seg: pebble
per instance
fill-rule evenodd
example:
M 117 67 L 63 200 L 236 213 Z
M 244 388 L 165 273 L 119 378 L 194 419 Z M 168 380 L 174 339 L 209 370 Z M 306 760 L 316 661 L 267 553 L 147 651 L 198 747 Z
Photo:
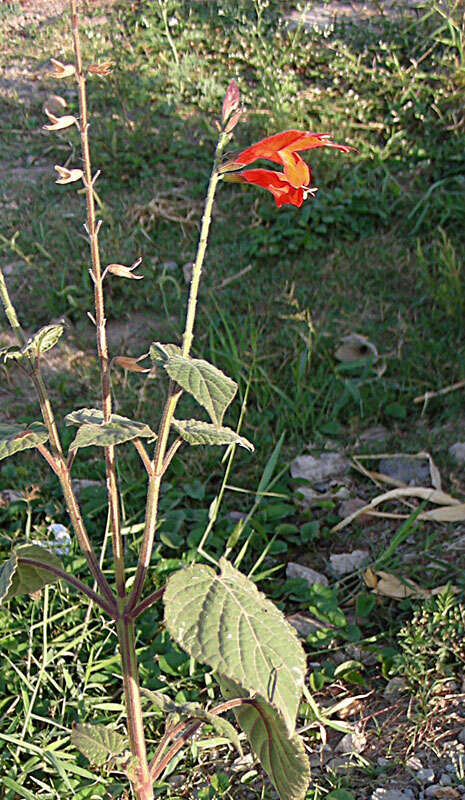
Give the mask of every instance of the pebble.
M 380 787 L 373 792 L 371 796 L 371 800 L 413 800 L 413 793 L 409 790 L 387 789 Z
M 338 744 L 336 748 L 337 751 L 347 754 L 354 753 L 362 753 L 366 746 L 366 736 L 359 732 L 354 731 L 354 732 L 345 734 Z
M 337 452 L 326 452 L 318 456 L 303 455 L 294 459 L 290 468 L 292 478 L 301 478 L 316 483 L 320 483 L 326 480 L 345 473 L 350 469 L 350 464 L 349 460 Z
M 359 497 L 353 497 L 341 502 L 338 509 L 338 515 L 343 519 L 353 514 L 362 508 L 367 505 L 366 501 Z M 369 514 L 363 513 L 358 516 L 355 521 L 357 525 L 362 526 L 372 524 L 372 518 Z
M 435 778 L 435 774 L 433 769 L 429 768 L 422 768 L 417 771 L 416 776 L 417 780 L 424 784 L 431 784 Z
M 298 613 L 287 616 L 287 620 L 294 628 L 300 635 L 306 638 L 310 634 L 324 626 L 317 624 L 309 618 L 302 614 Z
M 401 694 L 406 688 L 406 684 L 404 679 L 400 676 L 396 676 L 389 680 L 384 690 L 383 694 L 384 698 L 389 700 L 394 701 L 399 698 Z
M 465 465 L 465 442 L 457 442 L 449 448 L 449 454 L 459 467 Z
M 409 485 L 421 486 L 430 484 L 430 470 L 428 462 L 417 459 L 412 459 L 396 457 L 382 459 L 379 461 L 378 470 L 381 473 Z
M 333 570 L 337 575 L 345 575 L 353 572 L 360 568 L 363 563 L 366 562 L 369 557 L 369 551 L 358 549 L 348 553 L 334 554 L 330 556 L 330 563 Z
M 450 777 L 447 773 L 443 772 L 440 777 L 440 784 L 443 786 L 450 786 L 452 782 Z
M 293 562 L 288 562 L 286 569 L 286 579 L 297 578 L 304 579 L 310 587 L 314 584 L 319 584 L 323 586 L 328 586 L 329 582 L 327 577 L 309 567 Z
M 420 759 L 416 756 L 411 756 L 406 762 L 407 767 L 416 771 L 422 769 L 423 765 Z

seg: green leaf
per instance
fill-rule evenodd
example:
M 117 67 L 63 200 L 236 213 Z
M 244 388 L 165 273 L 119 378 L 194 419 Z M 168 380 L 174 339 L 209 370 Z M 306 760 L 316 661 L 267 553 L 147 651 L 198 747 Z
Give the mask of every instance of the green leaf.
M 197 402 L 205 408 L 209 414 L 213 423 L 220 426 L 226 409 L 236 394 L 237 384 L 218 369 L 206 361 L 178 355 L 171 355 L 163 365 L 172 380 L 179 384 L 182 388 L 193 396 Z
M 57 324 L 51 324 L 44 326 L 31 336 L 23 347 L 21 352 L 25 355 L 30 354 L 28 355 L 43 353 L 55 346 L 63 333 L 64 329 L 64 323 L 59 323 Z
M 153 342 L 150 348 L 149 354 L 151 359 L 154 364 L 162 366 L 166 363 L 171 356 L 176 355 L 181 355 L 181 349 L 178 345 L 172 344 L 162 344 L 158 342 Z
M 203 444 L 212 445 L 222 445 L 237 444 L 253 452 L 255 447 L 244 437 L 242 437 L 232 429 L 193 419 L 185 420 L 179 420 L 173 419 L 172 424 L 175 429 L 184 440 L 193 445 L 199 445 Z
M 104 726 L 81 723 L 73 725 L 71 736 L 71 743 L 86 756 L 90 762 L 98 766 L 102 765 L 112 756 L 117 756 L 121 754 L 127 745 L 125 738 L 115 731 Z
M 233 709 L 238 723 L 247 736 L 254 751 L 278 792 L 281 800 L 304 800 L 310 779 L 310 767 L 301 737 L 294 733 L 290 734 L 281 713 L 275 708 L 260 698 L 254 697 L 254 704 L 246 705 Z M 223 695 L 227 698 L 246 696 L 246 694 L 237 683 L 220 676 L 220 686 Z
M 23 358 L 23 354 L 19 348 L 14 346 L 8 345 L 10 346 L 5 346 L 0 348 L 0 357 L 5 363 L 9 360 L 19 360 Z
M 65 419 L 67 425 L 80 425 L 75 438 L 70 446 L 70 450 L 93 445 L 100 446 L 116 445 L 137 438 L 146 438 L 152 440 L 156 439 L 156 434 L 145 424 L 116 414 L 112 414 L 108 423 L 103 423 L 103 412 L 97 409 L 85 408 L 69 413 Z
M 259 591 L 254 583 L 235 569 L 224 559 L 220 559 L 220 575 L 207 565 L 195 565 L 176 572 L 169 579 L 164 596 L 166 624 L 171 635 L 182 648 L 197 660 L 209 665 L 222 676 L 236 682 L 251 695 L 259 695 L 279 710 L 289 733 L 293 733 L 306 670 L 305 654 L 295 632 L 278 609 Z
M 48 565 L 62 569 L 61 561 L 55 554 L 38 545 L 30 545 L 26 544 L 18 547 L 0 569 L 0 603 L 5 602 L 18 595 L 25 594 L 32 594 L 47 585 L 57 582 L 60 578 L 40 565 Z M 24 563 L 22 559 L 28 559 L 37 562 L 33 565 Z
M 36 447 L 41 444 L 45 443 L 48 439 L 48 433 L 46 428 L 42 423 L 34 422 L 28 425 L 0 423 L 0 460 L 9 456 L 17 452 Z
M 153 704 L 167 715 L 172 714 L 179 716 L 180 718 L 195 719 L 211 726 L 217 734 L 229 740 L 236 748 L 241 756 L 242 754 L 242 749 L 237 731 L 227 720 L 204 709 L 198 703 L 189 703 L 177 704 L 164 694 L 160 692 L 155 692 L 142 688 L 141 691 Z

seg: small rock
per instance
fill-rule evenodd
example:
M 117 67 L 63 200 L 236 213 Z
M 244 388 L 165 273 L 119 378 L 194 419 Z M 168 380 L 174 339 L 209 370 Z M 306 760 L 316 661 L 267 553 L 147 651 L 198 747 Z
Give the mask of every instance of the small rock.
M 334 554 L 330 556 L 330 563 L 332 568 L 337 575 L 345 575 L 356 571 L 369 557 L 369 552 L 366 550 L 355 550 L 350 553 Z
M 360 732 L 354 731 L 355 732 L 345 734 L 338 744 L 336 748 L 337 751 L 345 754 L 358 753 L 362 753 L 366 746 L 366 736 Z
M 371 796 L 371 800 L 412 800 L 412 794 L 409 790 L 403 791 L 396 789 L 387 789 L 380 787 L 373 792 Z
M 427 787 L 425 791 L 425 797 L 428 798 L 435 798 L 436 796 L 436 791 L 442 787 L 438 784 L 434 784 L 432 785 Z
M 338 511 L 339 516 L 344 519 L 358 511 L 362 508 L 367 505 L 366 501 L 358 497 L 354 497 L 343 501 L 339 506 Z M 366 525 L 372 523 L 372 517 L 368 514 L 365 513 L 358 516 L 354 522 L 359 525 Z
M 451 458 L 455 461 L 458 466 L 465 466 L 465 442 L 457 442 L 451 446 L 448 451 Z
M 404 679 L 400 676 L 396 676 L 389 680 L 384 690 L 383 694 L 384 698 L 392 701 L 396 700 L 407 687 Z
M 423 486 L 430 483 L 430 470 L 428 461 L 410 458 L 394 457 L 379 460 L 378 470 L 379 472 L 403 483 L 407 485 Z
M 417 780 L 424 784 L 432 784 L 435 778 L 435 774 L 433 769 L 429 768 L 422 768 L 417 771 L 416 776 Z
M 445 772 L 443 772 L 440 777 L 440 784 L 443 786 L 450 786 L 452 782 L 450 776 Z
M 416 771 L 422 769 L 423 765 L 420 759 L 416 756 L 410 756 L 406 762 L 407 767 Z
M 72 480 L 72 486 L 76 495 L 77 499 L 79 499 L 82 492 L 84 490 L 92 488 L 96 489 L 104 486 L 103 482 L 87 479 L 81 479 L 77 478 Z
M 383 767 L 388 767 L 392 765 L 392 760 L 383 757 L 379 757 L 378 756 L 377 761 L 378 766 Z
M 190 283 L 192 276 L 193 271 L 193 267 L 194 265 L 192 261 L 189 261 L 184 264 L 182 268 L 184 279 L 186 283 Z
M 350 463 L 346 458 L 339 453 L 335 452 L 326 452 L 317 457 L 303 455 L 296 458 L 291 464 L 290 470 L 292 478 L 303 478 L 314 483 L 320 483 L 324 481 L 346 473 L 349 469 Z
M 309 634 L 323 627 L 319 624 L 317 624 L 309 618 L 301 614 L 297 613 L 287 617 L 287 621 L 291 624 L 300 635 L 306 638 Z
M 310 587 L 314 584 L 319 584 L 323 586 L 328 586 L 329 582 L 326 576 L 310 568 L 300 564 L 292 562 L 288 562 L 286 569 L 286 578 L 290 579 L 293 578 L 300 578 L 305 580 Z
M 350 762 L 350 755 L 344 755 L 346 756 L 335 757 L 330 760 L 327 765 L 327 768 L 335 772 L 346 772 L 349 766 Z
M 372 426 L 363 431 L 359 437 L 362 442 L 378 442 L 385 441 L 388 435 L 388 431 L 385 427 L 381 425 Z

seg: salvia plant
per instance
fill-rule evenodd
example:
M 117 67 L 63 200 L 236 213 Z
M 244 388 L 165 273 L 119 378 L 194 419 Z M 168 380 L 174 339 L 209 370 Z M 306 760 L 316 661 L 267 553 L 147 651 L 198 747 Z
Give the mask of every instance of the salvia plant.
M 127 726 L 125 734 L 111 727 L 78 722 L 72 730 L 72 742 L 94 765 L 112 764 L 127 776 L 136 800 L 152 800 L 154 785 L 176 755 L 204 723 L 241 750 L 241 739 L 234 724 L 223 716 L 230 711 L 283 800 L 303 799 L 309 782 L 309 766 L 303 743 L 296 731 L 296 721 L 305 679 L 305 655 L 297 636 L 278 609 L 224 557 L 218 564 L 205 550 L 206 535 L 199 546 L 200 560 L 172 574 L 165 586 L 149 593 L 146 586 L 157 527 L 159 497 L 163 479 L 179 447 L 218 445 L 254 449 L 251 443 L 236 431 L 223 425 L 223 416 L 236 395 L 237 385 L 214 365 L 191 355 L 198 291 L 207 244 L 215 193 L 221 180 L 230 180 L 264 187 L 272 193 L 278 207 L 288 203 L 298 207 L 317 190 L 310 186 L 310 169 L 299 152 L 319 147 L 335 147 L 347 153 L 350 148 L 332 143 L 328 135 L 293 130 L 279 133 L 247 148 L 232 161 L 224 159 L 223 152 L 242 113 L 238 86 L 232 80 L 225 96 L 196 255 L 191 278 L 184 330 L 180 343 L 151 343 L 150 360 L 167 376 L 167 396 L 157 433 L 147 423 L 114 414 L 110 371 L 116 367 L 140 372 L 140 359 L 121 356 L 110 358 L 106 332 L 104 285 L 108 280 L 137 279 L 140 259 L 128 266 L 114 262 L 102 269 L 94 187 L 99 174 L 92 172 L 89 144 L 89 123 L 85 81 L 96 74 L 103 78 L 113 70 L 111 62 L 83 65 L 79 33 L 77 0 L 70 0 L 74 63 L 64 63 L 52 58 L 54 79 L 76 82 L 80 115 L 68 114 L 65 100 L 60 101 L 64 112 L 47 110 L 46 130 L 53 132 L 77 125 L 80 134 L 82 161 L 79 167 L 56 166 L 58 184 L 81 183 L 85 191 L 87 217 L 85 227 L 90 247 L 90 272 L 96 309 L 91 317 L 95 326 L 100 379 L 100 407 L 75 409 L 65 417 L 65 425 L 76 427 L 76 436 L 65 453 L 43 375 L 42 360 L 63 334 L 63 323 L 48 324 L 26 338 L 0 270 L 0 298 L 18 345 L 2 348 L 3 361 L 13 362 L 31 378 L 39 401 L 42 422 L 0 425 L 0 459 L 33 448 L 43 456 L 60 484 L 71 526 L 88 566 L 93 586 L 67 571 L 56 551 L 28 542 L 16 547 L 0 570 L 0 598 L 5 604 L 20 594 L 31 594 L 62 579 L 92 601 L 113 621 L 119 647 Z M 192 658 L 212 669 L 224 701 L 207 709 L 196 703 L 178 704 L 164 692 L 150 692 L 140 685 L 134 630 L 140 616 L 156 602 L 164 605 L 164 625 L 177 644 Z M 113 571 L 103 571 L 101 558 L 94 548 L 73 487 L 72 468 L 81 448 L 100 447 L 105 462 L 109 526 L 111 531 Z M 115 452 L 117 446 L 130 443 L 137 451 L 148 484 L 144 528 L 137 565 L 125 563 Z M 141 696 L 167 715 L 165 731 L 153 753 L 147 750 Z M 176 411 L 182 393 L 187 392 L 207 412 L 210 421 L 178 418 Z M 248 167 L 258 159 L 268 159 L 283 171 Z M 208 534 L 218 514 L 218 501 L 210 506 Z

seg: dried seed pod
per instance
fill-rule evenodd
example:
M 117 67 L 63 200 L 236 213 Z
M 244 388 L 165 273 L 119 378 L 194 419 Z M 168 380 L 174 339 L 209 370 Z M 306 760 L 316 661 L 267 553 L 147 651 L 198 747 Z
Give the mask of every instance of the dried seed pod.
M 55 165 L 54 169 L 58 172 L 59 177 L 56 181 L 57 184 L 66 184 L 78 181 L 83 178 L 83 172 L 80 168 L 71 169 L 71 170 L 61 166 Z
M 69 77 L 75 74 L 75 68 L 73 64 L 65 64 L 51 57 L 51 61 L 55 69 L 51 73 L 51 77 L 61 79 Z

